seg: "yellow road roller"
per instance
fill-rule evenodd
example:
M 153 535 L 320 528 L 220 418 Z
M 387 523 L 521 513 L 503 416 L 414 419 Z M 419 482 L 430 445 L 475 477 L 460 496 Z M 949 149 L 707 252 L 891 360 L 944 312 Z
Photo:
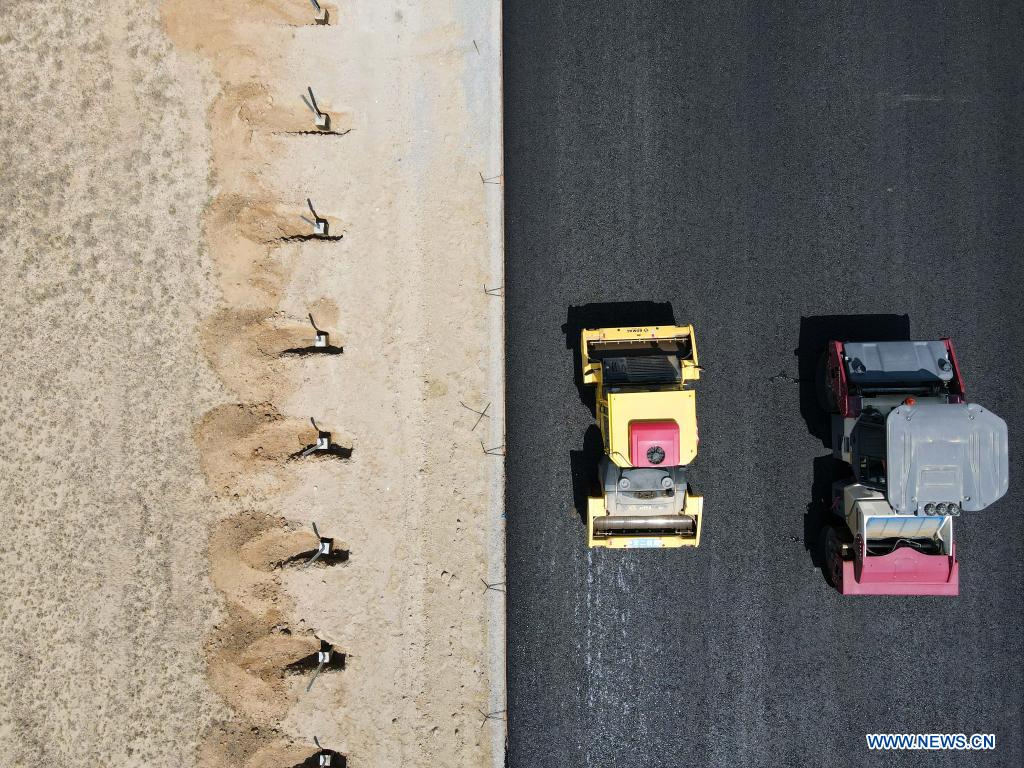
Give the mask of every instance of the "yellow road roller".
M 693 326 L 657 325 L 653 326 L 586 329 L 581 334 L 582 382 L 596 387 L 596 416 L 605 452 L 599 461 L 598 479 L 601 495 L 587 498 L 588 545 L 592 547 L 645 548 L 696 546 L 700 543 L 703 498 L 693 493 L 687 481 L 687 467 L 696 457 L 699 442 L 693 384 L 701 377 Z

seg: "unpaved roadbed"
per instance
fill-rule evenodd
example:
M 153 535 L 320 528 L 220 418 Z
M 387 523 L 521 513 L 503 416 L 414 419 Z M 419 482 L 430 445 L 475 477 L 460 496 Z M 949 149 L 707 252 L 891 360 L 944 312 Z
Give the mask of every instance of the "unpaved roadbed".
M 500 454 L 502 432 L 500 298 L 483 291 L 501 284 L 501 184 L 480 181 L 500 174 L 499 9 L 468 3 L 347 3 L 329 7 L 331 25 L 312 25 L 306 2 L 218 4 L 171 0 L 161 5 L 3 9 L 0 54 L 13 73 L 2 103 L 16 125 L 2 134 L 4 273 L 5 375 L 3 400 L 4 515 L 14 533 L 2 543 L 5 589 L 0 677 L 14 696 L 0 714 L 0 742 L 9 753 L 66 765 L 124 765 L 143 755 L 149 765 L 291 767 L 315 755 L 314 737 L 355 766 L 486 765 L 502 759 L 504 724 Z M 299 97 L 309 85 L 332 120 L 331 131 L 319 135 Z M 306 197 L 328 223 L 328 238 L 311 238 Z M 314 349 L 310 315 L 329 335 L 332 355 Z M 332 554 L 304 567 L 319 544 L 311 524 L 332 541 Z M 302 456 L 318 439 L 310 418 L 330 437 L 331 451 Z M 79 50 L 74 60 L 49 54 L 55 35 Z M 310 688 L 319 650 L 333 654 Z

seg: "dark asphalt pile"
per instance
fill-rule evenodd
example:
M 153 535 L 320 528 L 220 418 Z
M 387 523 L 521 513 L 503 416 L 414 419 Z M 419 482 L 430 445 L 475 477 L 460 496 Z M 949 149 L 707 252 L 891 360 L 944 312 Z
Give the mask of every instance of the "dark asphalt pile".
M 1024 422 L 1024 320 L 1024 14 L 1019 3 L 997 8 L 974 3 L 838 4 L 518 1 L 505 5 L 508 409 L 508 602 L 510 766 L 1024 766 L 1022 642 Z M 1011 483 L 1007 498 L 957 525 L 962 595 L 957 598 L 843 598 L 827 587 L 813 554 L 830 467 L 812 392 L 814 357 L 828 336 L 955 338 L 970 398 L 1000 414 L 1010 425 Z M 697 550 L 588 551 L 578 505 L 597 452 L 591 412 L 576 386 L 574 336 L 580 326 L 643 323 L 665 319 L 694 323 L 705 374 L 697 389 L 701 449 L 693 480 L 706 499 L 703 543 Z M 996 733 L 996 753 L 869 754 L 863 734 L 873 732 Z

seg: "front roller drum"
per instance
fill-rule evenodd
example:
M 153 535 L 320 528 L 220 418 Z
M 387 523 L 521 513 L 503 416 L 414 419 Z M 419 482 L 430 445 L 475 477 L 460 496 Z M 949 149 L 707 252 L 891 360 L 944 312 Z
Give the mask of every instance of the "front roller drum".
M 696 520 L 693 516 L 674 514 L 670 515 L 646 516 L 629 516 L 607 515 L 593 518 L 594 537 L 601 536 L 671 535 L 675 536 L 692 537 L 696 535 Z

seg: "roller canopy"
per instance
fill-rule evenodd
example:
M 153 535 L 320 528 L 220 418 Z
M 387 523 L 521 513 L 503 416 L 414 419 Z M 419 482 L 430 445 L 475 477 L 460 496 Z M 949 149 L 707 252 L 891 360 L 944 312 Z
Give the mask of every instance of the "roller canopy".
M 1003 496 L 1008 488 L 1008 438 L 1006 424 L 1000 417 L 975 404 L 951 404 L 924 403 L 913 406 L 902 405 L 892 410 L 887 417 L 887 494 L 894 511 L 905 514 L 914 514 L 927 503 L 956 502 L 965 511 L 977 511 L 985 508 Z

